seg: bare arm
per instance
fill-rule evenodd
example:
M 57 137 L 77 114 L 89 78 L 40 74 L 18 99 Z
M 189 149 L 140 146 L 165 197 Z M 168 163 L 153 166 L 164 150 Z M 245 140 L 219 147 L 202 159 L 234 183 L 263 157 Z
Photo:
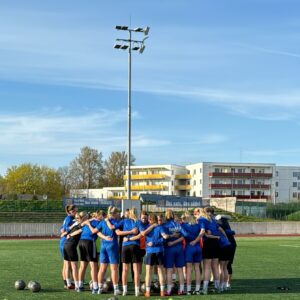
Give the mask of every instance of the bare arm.
M 67 235 L 67 239 L 69 239 L 69 238 L 77 235 L 81 233 L 82 231 L 82 229 L 79 229 Z
M 132 230 L 128 231 L 122 231 L 118 229 L 115 231 L 118 236 L 124 236 L 132 234 L 136 234 L 138 232 L 137 228 L 133 228 Z
M 111 241 L 114 239 L 112 237 L 106 236 L 100 232 L 98 232 L 97 235 L 102 239 L 107 241 Z
M 181 237 L 175 240 L 176 241 L 168 242 L 168 246 L 172 246 L 181 242 L 184 240 L 184 237 Z
M 145 230 L 141 232 L 141 235 L 144 236 L 148 234 L 151 230 L 157 226 L 157 224 L 153 224 L 151 225 Z

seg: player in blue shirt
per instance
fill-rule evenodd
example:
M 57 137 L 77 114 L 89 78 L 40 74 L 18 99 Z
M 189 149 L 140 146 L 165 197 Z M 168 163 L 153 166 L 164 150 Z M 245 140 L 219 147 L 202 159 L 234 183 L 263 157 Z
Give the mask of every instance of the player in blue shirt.
M 195 271 L 195 279 L 196 285 L 195 290 L 193 294 L 198 295 L 200 294 L 201 276 L 200 267 L 200 263 L 202 259 L 202 250 L 199 242 L 194 242 L 199 235 L 201 228 L 196 219 L 187 212 L 184 215 L 183 223 L 181 224 L 182 228 L 186 231 L 187 235 L 185 237 L 185 247 L 184 254 L 185 252 L 186 272 L 187 295 L 192 295 L 191 289 L 192 275 L 193 268 Z
M 163 227 L 157 224 L 158 220 L 156 215 L 152 213 L 149 216 L 148 221 L 149 219 L 149 224 L 145 230 L 142 230 L 146 227 L 140 225 L 139 229 L 140 233 L 139 235 L 131 238 L 128 240 L 134 240 L 141 237 L 141 236 L 145 236 L 146 240 L 146 255 L 144 260 L 146 267 L 145 280 L 146 288 L 145 297 L 150 297 L 151 277 L 152 277 L 153 267 L 157 266 L 158 270 L 158 274 L 160 285 L 160 294 L 162 298 L 164 295 L 164 274 L 163 261 L 164 257 L 163 253 L 164 249 L 163 247 L 164 239 L 170 238 L 165 232 Z
M 60 244 L 60 253 L 62 258 L 64 258 L 63 250 L 64 248 L 64 244 L 66 240 L 66 234 L 72 225 L 74 221 L 74 218 L 77 212 L 77 207 L 74 205 L 67 205 L 65 208 L 67 215 L 64 220 L 60 230 L 61 235 Z M 76 288 L 75 287 L 72 283 L 69 272 L 67 270 L 71 269 L 71 267 L 70 262 L 63 261 L 62 275 L 63 279 L 65 288 L 72 289 Z
M 166 222 L 163 226 L 165 233 L 170 237 L 165 244 L 164 251 L 164 265 L 167 270 L 167 295 L 171 295 L 172 287 L 173 286 L 172 279 L 173 267 L 175 266 L 177 270 L 179 281 L 179 289 L 178 294 L 183 296 L 184 292 L 184 280 L 183 267 L 185 266 L 185 262 L 183 244 L 184 237 L 186 233 L 183 229 L 179 223 L 174 221 L 174 214 L 172 210 L 168 209 L 165 214 Z
M 220 284 L 219 261 L 219 256 L 220 250 L 219 241 L 221 234 L 226 237 L 225 233 L 219 226 L 216 221 L 213 217 L 213 209 L 209 207 L 204 208 L 194 209 L 194 215 L 196 216 L 201 229 L 200 233 L 198 237 L 195 241 L 196 243 L 203 237 L 203 247 L 202 251 L 204 272 L 203 291 L 202 289 L 203 294 L 207 294 L 209 280 L 212 272 L 213 273 L 214 281 L 215 288 L 220 292 Z

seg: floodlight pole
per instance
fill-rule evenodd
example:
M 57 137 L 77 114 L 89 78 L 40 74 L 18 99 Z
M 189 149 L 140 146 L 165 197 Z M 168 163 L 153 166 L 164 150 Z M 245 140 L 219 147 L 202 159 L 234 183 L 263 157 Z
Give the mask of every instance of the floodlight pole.
M 138 52 L 142 53 L 145 49 L 144 42 L 147 38 L 146 36 L 143 40 L 132 40 L 132 31 L 139 32 L 143 32 L 147 36 L 149 32 L 149 27 L 143 28 L 145 29 L 139 27 L 134 29 L 131 29 L 126 26 L 116 26 L 115 29 L 120 30 L 128 31 L 129 35 L 129 39 L 116 39 L 116 41 L 121 42 L 126 44 L 125 47 L 119 44 L 115 44 L 114 48 L 119 49 L 126 50 L 128 47 L 128 147 L 127 168 L 128 172 L 127 179 L 127 196 L 128 200 L 132 200 L 131 197 L 131 63 L 132 43 L 140 45 L 139 47 L 133 47 L 133 50 L 141 50 Z M 132 201 L 131 206 L 132 208 Z
M 127 156 L 128 161 L 127 163 L 128 167 L 127 194 L 128 200 L 131 200 L 131 32 L 129 29 L 129 41 L 128 60 L 128 158 Z M 131 205 L 132 207 L 132 202 Z

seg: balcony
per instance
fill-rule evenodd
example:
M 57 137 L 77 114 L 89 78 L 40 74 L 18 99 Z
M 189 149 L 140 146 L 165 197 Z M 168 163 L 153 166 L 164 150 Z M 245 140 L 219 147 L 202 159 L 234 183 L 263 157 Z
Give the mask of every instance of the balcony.
M 156 179 L 165 179 L 166 177 L 166 175 L 164 174 L 143 174 L 141 175 L 131 175 L 131 180 L 139 180 Z M 128 176 L 126 175 L 124 175 L 123 178 L 125 180 L 127 180 Z
M 220 178 L 272 178 L 274 174 L 270 173 L 240 173 L 234 172 L 230 173 L 218 172 L 212 172 L 208 173 L 209 177 Z
M 113 200 L 122 200 L 128 198 L 124 195 L 122 196 L 112 196 L 108 197 L 108 199 Z M 131 196 L 131 199 L 134 200 L 139 200 L 139 196 Z
M 270 189 L 271 187 L 271 185 L 267 184 L 209 184 L 209 188 L 214 189 Z
M 174 187 L 176 188 L 174 189 L 179 190 L 189 190 L 193 187 L 190 185 L 178 185 Z
M 177 174 L 179 175 L 175 175 L 175 179 L 181 180 L 190 179 L 192 178 L 191 174 Z
M 254 196 L 248 195 L 234 195 L 236 196 L 230 195 L 211 195 L 210 198 L 219 198 L 232 197 L 236 197 L 238 199 L 251 199 L 249 200 L 265 199 L 270 200 L 271 198 L 271 196 L 265 195 L 259 195 L 261 196 L 255 195 Z
M 164 190 L 168 187 L 164 185 L 132 185 L 131 188 L 131 190 L 135 191 L 139 191 L 156 190 Z M 127 190 L 127 186 L 125 186 L 125 190 Z

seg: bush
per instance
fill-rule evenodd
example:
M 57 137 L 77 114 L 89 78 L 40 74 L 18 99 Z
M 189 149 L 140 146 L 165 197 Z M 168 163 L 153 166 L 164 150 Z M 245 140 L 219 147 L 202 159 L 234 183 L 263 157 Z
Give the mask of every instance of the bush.
M 0 200 L 0 211 L 5 212 L 20 212 L 39 211 L 63 211 L 64 209 L 62 200 L 9 200 Z
M 300 211 L 296 211 L 298 212 L 295 212 L 287 216 L 287 220 L 292 221 L 300 221 Z

